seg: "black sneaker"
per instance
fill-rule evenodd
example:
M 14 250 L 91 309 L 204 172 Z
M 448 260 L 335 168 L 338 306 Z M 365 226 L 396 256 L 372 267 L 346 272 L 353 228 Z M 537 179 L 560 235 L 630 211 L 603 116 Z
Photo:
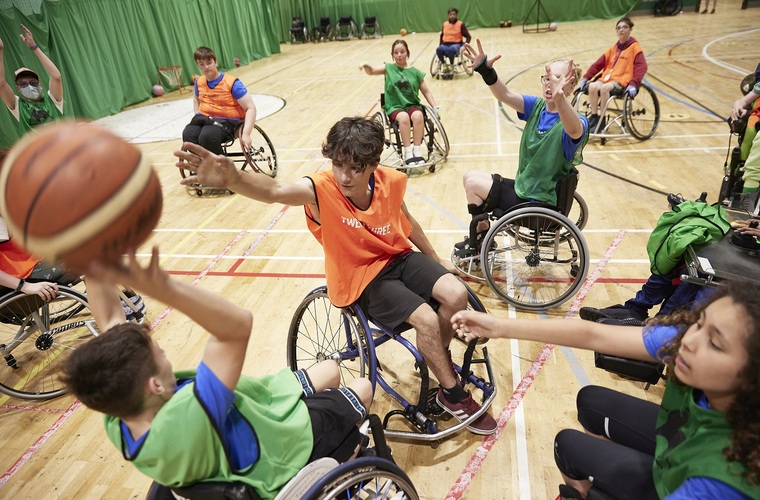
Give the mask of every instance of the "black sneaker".
M 685 201 L 684 197 L 679 193 L 675 194 L 670 192 L 667 196 L 667 201 L 671 209 L 675 206 Z
M 556 500 L 581 500 L 584 498 L 579 491 L 573 487 L 565 484 L 559 484 L 559 495 Z
M 582 307 L 579 311 L 579 316 L 583 319 L 589 321 L 597 322 L 603 319 L 630 320 L 636 321 L 640 324 L 648 318 L 637 313 L 620 304 L 617 304 L 606 308 L 600 309 L 589 307 Z
M 596 130 L 597 126 L 599 123 L 599 115 L 597 114 L 593 114 L 588 117 L 588 127 L 589 133 L 594 133 Z

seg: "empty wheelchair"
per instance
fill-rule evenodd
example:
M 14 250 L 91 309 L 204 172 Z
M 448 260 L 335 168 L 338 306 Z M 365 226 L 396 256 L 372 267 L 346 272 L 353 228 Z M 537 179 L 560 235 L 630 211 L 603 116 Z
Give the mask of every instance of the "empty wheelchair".
M 432 386 L 426 362 L 412 342 L 402 334 L 411 327 L 404 323 L 394 332 L 374 321 L 356 304 L 342 308 L 334 307 L 328 298 L 326 286 L 322 286 L 309 293 L 298 307 L 291 322 L 287 342 L 288 363 L 291 369 L 305 369 L 325 359 L 332 359 L 339 363 L 343 383 L 358 377 L 368 378 L 375 388 L 377 384 L 402 408 L 389 411 L 383 419 L 383 426 L 387 437 L 427 442 L 435 447 L 443 439 L 461 431 L 487 411 L 496 395 L 496 389 L 487 350 L 483 340 L 470 342 L 463 353 L 461 365 L 453 364 L 464 386 L 471 384 L 483 393 L 481 409 L 465 421 L 444 427 L 442 423 L 448 416 L 434 400 L 438 389 Z M 390 373 L 387 367 L 383 371 L 379 353 L 380 346 L 392 340 L 408 351 L 414 360 L 414 366 L 419 372 L 419 390 L 411 401 L 394 389 L 394 384 L 386 380 L 383 373 Z M 468 302 L 471 309 L 485 312 L 485 306 L 468 286 Z M 405 421 L 404 429 L 389 429 L 390 419 Z M 473 371 L 474 365 L 483 365 L 484 378 Z
M 366 16 L 361 26 L 359 32 L 359 38 L 374 38 L 378 36 L 382 37 L 383 35 L 380 25 L 375 16 Z
M 578 173 L 575 169 L 557 184 L 558 207 L 542 203 L 527 203 L 518 205 L 507 211 L 497 210 L 473 218 L 473 225 L 482 220 L 492 220 L 491 226 L 484 238 L 479 254 L 460 258 L 455 248 L 450 259 L 462 273 L 477 280 L 487 282 L 489 286 L 501 299 L 519 309 L 532 310 L 543 310 L 561 305 L 575 295 L 582 285 L 588 272 L 590 259 L 587 243 L 576 223 L 563 214 L 571 213 Z M 584 202 L 577 220 L 587 221 L 587 209 Z
M 344 16 L 340 17 L 335 29 L 334 40 L 345 41 L 359 36 L 359 31 L 352 17 L 353 16 Z
M 407 475 L 392 461 L 390 451 L 385 442 L 380 421 L 376 415 L 369 415 L 366 423 L 371 427 L 377 456 L 369 456 L 352 459 L 340 464 L 335 459 L 327 457 L 318 459 L 307 465 L 281 489 L 274 500 L 382 499 L 409 500 L 418 500 L 419 497 L 413 484 Z M 181 488 L 170 488 L 158 485 L 154 481 L 145 500 L 172 500 L 182 498 L 190 500 L 214 500 L 219 499 L 262 500 L 253 487 L 241 482 L 226 483 L 218 482 L 199 483 Z
M 225 156 L 229 157 L 244 170 L 248 168 L 252 171 L 275 177 L 278 171 L 278 164 L 275 149 L 266 133 L 256 124 L 251 134 L 251 149 L 243 148 L 240 139 L 244 125 L 242 121 L 236 127 L 233 139 L 221 145 Z M 189 193 L 199 196 L 206 194 L 230 194 L 230 190 L 205 186 L 198 184 L 185 186 Z M 180 175 L 185 178 L 193 174 L 188 170 L 180 168 Z
M 321 17 L 319 25 L 314 27 L 312 30 L 312 34 L 311 39 L 314 43 L 319 42 L 330 41 L 334 39 L 334 30 L 330 23 L 330 17 Z
M 609 138 L 620 138 L 632 136 L 641 141 L 646 140 L 653 136 L 658 126 L 660 119 L 660 106 L 656 93 L 647 85 L 643 83 L 638 88 L 638 94 L 632 99 L 623 89 L 613 90 L 610 97 L 606 103 L 600 103 L 600 119 L 594 130 L 589 130 L 590 137 L 599 137 L 604 145 Z M 590 112 L 590 107 L 587 90 L 583 92 L 576 91 L 572 103 L 578 113 L 589 116 Z
M 67 388 L 58 378 L 59 372 L 72 350 L 99 334 L 84 293 L 72 287 L 59 285 L 58 294 L 54 299 L 47 301 L 36 295 L 28 295 L 14 291 L 0 297 L 0 355 L 2 359 L 0 366 L 0 392 L 19 398 L 33 400 L 46 400 L 60 396 L 68 392 Z
M 300 16 L 294 16 L 292 22 L 290 30 L 292 44 L 305 43 L 309 41 L 309 32 L 303 20 Z
M 385 142 L 386 147 L 381 157 L 380 164 L 389 167 L 408 171 L 412 169 L 427 168 L 431 173 L 436 171 L 436 165 L 446 160 L 450 149 L 449 141 L 444 128 L 431 106 L 423 105 L 425 134 L 421 146 L 422 151 L 425 156 L 425 163 L 421 165 L 406 165 L 404 159 L 403 146 L 397 122 L 391 122 L 384 111 L 378 111 L 371 118 L 381 124 L 386 131 Z M 383 96 L 381 96 L 381 106 L 383 102 Z M 416 133 L 412 129 L 412 134 Z
M 434 54 L 430 64 L 430 73 L 433 78 L 452 79 L 458 74 L 465 74 L 468 76 L 473 76 L 474 71 L 470 64 L 469 60 L 463 55 L 464 43 L 459 49 L 453 66 L 451 66 L 450 71 L 444 71 L 444 66 L 449 66 L 448 62 L 442 64 L 436 53 Z

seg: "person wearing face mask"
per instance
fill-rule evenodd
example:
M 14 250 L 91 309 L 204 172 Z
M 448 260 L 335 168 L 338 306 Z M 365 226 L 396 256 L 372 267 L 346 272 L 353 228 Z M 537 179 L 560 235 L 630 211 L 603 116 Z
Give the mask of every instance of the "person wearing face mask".
M 3 55 L 4 43 L 0 38 L 0 98 L 19 123 L 20 131 L 24 134 L 37 126 L 52 120 L 60 119 L 63 115 L 63 87 L 61 73 L 55 65 L 42 50 L 38 47 L 30 30 L 22 24 L 23 33 L 19 35 L 24 44 L 36 55 L 49 77 L 48 90 L 44 93 L 44 88 L 37 73 L 29 68 L 23 67 L 16 70 L 14 74 L 16 88 L 20 96 L 16 94 L 6 80 L 5 68 L 3 62 Z

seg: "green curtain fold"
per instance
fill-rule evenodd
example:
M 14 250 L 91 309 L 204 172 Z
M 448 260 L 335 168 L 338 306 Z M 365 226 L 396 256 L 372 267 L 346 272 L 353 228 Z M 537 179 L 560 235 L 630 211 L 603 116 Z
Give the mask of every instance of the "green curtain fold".
M 189 86 L 192 73 L 199 73 L 193 58 L 194 49 L 203 44 L 210 47 L 216 52 L 221 70 L 232 68 L 236 57 L 244 64 L 279 52 L 279 30 L 274 0 L 71 0 L 62 1 L 44 0 L 38 14 L 23 15 L 18 9 L 0 9 L 0 37 L 4 41 L 3 62 L 8 82 L 12 85 L 12 74 L 19 66 L 27 66 L 38 72 L 47 90 L 47 78 L 38 60 L 18 38 L 21 23 L 27 25 L 33 33 L 38 44 L 63 73 L 65 115 L 95 119 L 118 112 L 124 107 L 151 98 L 151 87 L 158 82 L 158 67 L 178 65 L 183 67 L 183 82 Z M 12 145 L 18 139 L 18 126 L 11 114 L 0 104 L 0 148 Z

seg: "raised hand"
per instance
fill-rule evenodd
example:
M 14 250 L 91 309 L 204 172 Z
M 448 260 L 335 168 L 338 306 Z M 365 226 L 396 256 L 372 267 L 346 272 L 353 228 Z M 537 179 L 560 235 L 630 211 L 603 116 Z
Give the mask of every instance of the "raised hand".
M 29 47 L 30 49 L 36 45 L 33 36 L 31 32 L 25 25 L 21 24 L 21 27 L 24 33 L 19 35 L 23 43 Z
M 567 62 L 567 68 L 557 79 L 553 74 L 549 64 L 545 66 L 546 77 L 551 83 L 551 101 L 555 102 L 561 97 L 559 96 L 565 97 L 565 88 L 575 79 L 575 67 L 572 59 Z
M 477 51 L 471 44 L 466 44 L 463 53 L 471 62 L 469 66 L 474 68 L 480 65 L 484 60 L 487 67 L 491 68 L 495 62 L 501 58 L 501 54 L 489 59 L 487 59 L 486 53 L 484 53 L 480 39 L 476 39 L 477 47 Z
M 179 168 L 188 170 L 194 174 L 182 180 L 181 184 L 185 185 L 200 184 L 211 187 L 227 188 L 239 179 L 241 173 L 230 158 L 212 153 L 201 146 L 190 142 L 185 142 L 182 146 L 183 150 L 174 152 L 174 155 L 180 159 L 175 165 Z

